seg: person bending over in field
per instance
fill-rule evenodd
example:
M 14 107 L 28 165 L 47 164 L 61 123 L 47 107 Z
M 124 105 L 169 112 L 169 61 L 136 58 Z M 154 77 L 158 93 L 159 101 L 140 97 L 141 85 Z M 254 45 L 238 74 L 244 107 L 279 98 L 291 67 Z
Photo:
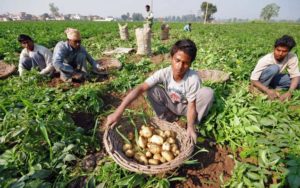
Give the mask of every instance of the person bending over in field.
M 74 77 L 79 80 L 84 80 L 88 74 L 87 73 L 87 65 L 86 60 L 91 64 L 93 68 L 93 72 L 99 74 L 100 65 L 95 61 L 81 44 L 81 39 L 80 32 L 76 29 L 70 28 L 66 28 L 65 32 L 67 36 L 67 41 L 61 41 L 57 43 L 54 49 L 53 56 L 53 64 L 56 70 L 60 72 L 60 79 L 66 82 L 71 82 Z
M 297 88 L 300 88 L 299 79 L 300 74 L 298 64 L 298 57 L 290 51 L 296 44 L 294 39 L 291 36 L 285 35 L 275 41 L 274 48 L 273 52 L 266 55 L 259 60 L 256 66 L 251 75 L 251 88 L 256 87 L 261 91 L 267 94 L 269 99 L 273 100 L 278 99 L 282 101 L 290 99 L 294 90 Z M 289 89 L 281 95 L 273 89 Z M 288 74 L 283 74 L 283 72 L 287 67 Z
M 34 43 L 34 42 L 30 36 L 23 34 L 18 35 L 18 40 L 23 48 L 24 48 L 21 52 L 19 62 L 18 69 L 20 76 L 22 76 L 26 70 L 31 70 L 31 69 L 36 67 L 40 70 L 40 74 L 44 75 L 52 73 L 54 70 L 54 68 L 52 64 L 52 53 L 50 50 L 43 46 Z
M 189 23 L 184 26 L 184 31 L 191 32 L 192 28 L 191 30 L 191 23 Z
M 197 72 L 190 69 L 192 63 L 196 57 L 197 49 L 195 43 L 187 38 L 176 42 L 171 49 L 170 53 L 171 55 L 171 66 L 159 70 L 145 80 L 145 82 L 139 85 L 131 91 L 129 93 L 118 107 L 114 113 L 110 114 L 107 118 L 106 126 L 109 126 L 118 122 L 120 119 L 126 107 L 140 95 L 146 91 L 148 99 L 158 118 L 172 122 L 177 120 L 176 119 L 181 115 L 187 116 L 187 131 L 191 138 L 196 142 L 195 124 L 200 123 L 203 117 L 208 113 L 213 101 L 213 89 L 206 87 L 201 87 L 201 81 Z

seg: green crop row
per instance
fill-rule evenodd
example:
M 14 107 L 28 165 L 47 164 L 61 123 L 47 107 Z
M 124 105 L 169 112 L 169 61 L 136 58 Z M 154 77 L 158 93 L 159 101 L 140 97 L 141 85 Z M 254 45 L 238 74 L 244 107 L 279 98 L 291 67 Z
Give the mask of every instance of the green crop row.
M 121 168 L 108 157 L 104 157 L 92 171 L 84 171 L 79 165 L 85 156 L 91 153 L 104 150 L 100 145 L 100 141 L 97 136 L 98 126 L 96 119 L 103 118 L 113 109 L 103 109 L 104 104 L 103 97 L 107 92 L 124 93 L 143 81 L 150 72 L 168 65 L 166 61 L 160 64 L 153 65 L 148 57 L 139 58 L 134 55 L 115 56 L 122 62 L 123 66 L 122 70 L 114 72 L 109 82 L 89 82 L 77 88 L 70 88 L 66 91 L 63 87 L 53 88 L 48 86 L 49 78 L 42 77 L 33 71 L 21 78 L 15 75 L 8 79 L 0 81 L 0 187 L 63 187 L 70 186 L 75 180 L 82 180 L 86 187 L 169 187 L 171 181 L 185 180 L 175 175 L 163 178 L 147 176 L 129 172 Z M 284 103 L 268 100 L 263 96 L 254 96 L 248 93 L 249 76 L 257 61 L 263 55 L 272 51 L 274 40 L 284 34 L 292 35 L 299 44 L 300 41 L 300 25 L 292 23 L 256 23 L 234 24 L 193 24 L 193 32 L 187 33 L 182 31 L 183 23 L 170 23 L 170 40 L 163 42 L 159 40 L 160 32 L 159 24 L 155 23 L 152 35 L 152 50 L 155 55 L 167 53 L 173 43 L 179 39 L 188 38 L 194 40 L 198 48 L 197 58 L 191 67 L 195 69 L 217 69 L 229 72 L 231 76 L 230 81 L 224 84 L 204 83 L 215 90 L 215 102 L 207 118 L 197 128 L 203 138 L 212 137 L 221 145 L 228 145 L 234 153 L 236 164 L 231 180 L 224 182 L 224 187 L 300 187 L 300 112 L 290 107 L 299 105 L 300 91 L 295 92 L 292 100 Z M 122 46 L 136 48 L 134 29 L 140 27 L 142 23 L 129 23 L 130 41 L 120 41 L 116 22 L 54 22 L 0 22 L 0 58 L 10 63 L 17 64 L 18 60 L 18 54 L 21 50 L 20 46 L 17 41 L 17 36 L 22 33 L 29 34 L 38 43 L 52 49 L 58 41 L 65 40 L 64 30 L 68 27 L 76 27 L 82 32 L 83 44 L 96 59 L 102 57 L 102 53 L 107 49 L 111 49 Z M 85 130 L 77 126 L 71 116 L 77 112 L 85 112 L 93 114 L 96 123 L 92 129 Z M 293 51 L 299 55 L 299 45 Z M 254 163 L 246 162 L 248 158 L 254 159 Z

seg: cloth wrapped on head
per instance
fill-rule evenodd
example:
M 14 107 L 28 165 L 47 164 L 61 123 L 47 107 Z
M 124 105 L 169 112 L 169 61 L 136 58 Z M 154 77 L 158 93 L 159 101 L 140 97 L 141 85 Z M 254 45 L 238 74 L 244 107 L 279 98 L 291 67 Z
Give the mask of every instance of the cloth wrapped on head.
M 77 29 L 71 28 L 67 28 L 65 31 L 66 34 L 68 39 L 71 40 L 80 40 L 81 38 L 80 33 Z

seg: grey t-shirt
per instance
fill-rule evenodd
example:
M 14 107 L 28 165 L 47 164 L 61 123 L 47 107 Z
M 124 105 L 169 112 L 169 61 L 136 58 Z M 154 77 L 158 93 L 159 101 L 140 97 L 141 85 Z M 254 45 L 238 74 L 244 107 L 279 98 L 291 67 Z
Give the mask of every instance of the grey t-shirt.
M 173 79 L 173 75 L 171 66 L 168 67 L 163 69 L 161 69 L 156 72 L 151 76 L 144 81 L 151 87 L 158 84 L 162 84 L 168 94 L 173 102 L 173 103 L 180 102 L 182 103 L 193 102 L 196 98 L 197 93 L 200 88 L 201 84 L 201 81 L 199 76 L 197 72 L 193 70 L 189 69 L 186 73 L 181 81 L 177 82 Z

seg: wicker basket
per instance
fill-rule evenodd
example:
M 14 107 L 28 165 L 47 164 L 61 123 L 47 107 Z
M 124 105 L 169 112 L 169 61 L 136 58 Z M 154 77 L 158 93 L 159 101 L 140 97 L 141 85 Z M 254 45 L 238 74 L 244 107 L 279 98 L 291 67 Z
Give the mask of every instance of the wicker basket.
M 205 82 L 205 81 L 216 82 L 226 82 L 229 78 L 230 77 L 228 73 L 218 70 L 199 70 L 198 72 L 201 79 L 201 80 Z
M 182 128 L 175 123 L 170 123 L 166 121 L 161 120 L 157 118 L 153 118 L 150 120 L 150 124 L 162 130 L 171 130 L 177 133 L 176 139 L 180 150 L 180 154 L 171 161 L 162 164 L 156 165 L 146 165 L 140 164 L 133 159 L 126 156 L 122 150 L 122 145 L 123 147 L 124 142 L 120 135 L 116 131 L 116 126 L 109 127 L 105 132 L 103 137 L 104 143 L 106 150 L 116 163 L 127 170 L 139 173 L 150 174 L 159 174 L 164 173 L 173 169 L 180 166 L 192 153 L 194 148 L 194 145 L 192 141 L 187 135 L 186 130 Z M 134 130 L 134 126 L 121 126 L 117 128 L 122 134 L 127 133 Z M 137 127 L 139 129 L 141 125 Z
M 0 61 L 0 79 L 4 79 L 8 77 L 16 71 L 16 66 L 14 65 L 8 64 L 3 61 Z

